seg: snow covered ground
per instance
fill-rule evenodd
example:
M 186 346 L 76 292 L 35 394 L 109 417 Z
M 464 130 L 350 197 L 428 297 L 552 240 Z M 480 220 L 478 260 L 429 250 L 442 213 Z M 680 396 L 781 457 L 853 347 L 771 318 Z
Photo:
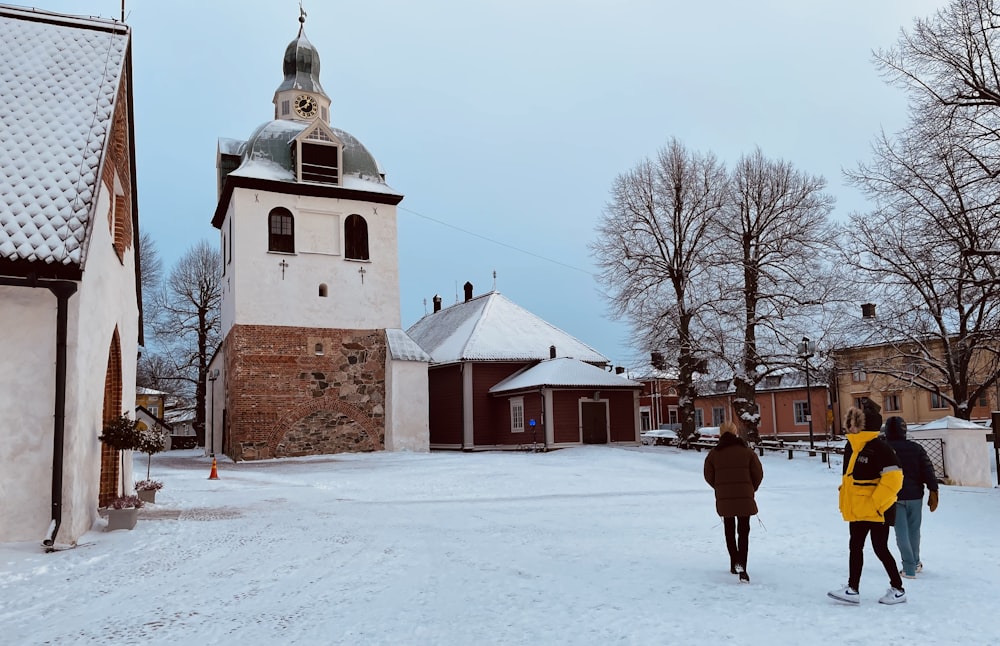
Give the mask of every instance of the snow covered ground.
M 996 594 L 1000 587 L 1000 489 L 943 487 L 939 511 L 924 514 L 923 575 L 907 584 L 909 603 L 892 607 L 875 603 L 887 586 L 886 576 L 868 547 L 859 608 L 836 604 L 825 593 L 847 580 L 847 526 L 836 511 L 839 465 L 777 453 L 764 456 L 765 479 L 758 497 L 760 516 L 752 521 L 748 586 L 729 573 L 721 526 L 701 470 L 705 454 L 666 447 L 585 447 L 546 453 L 356 454 L 235 464 L 220 460 L 218 480 L 209 480 L 210 461 L 191 450 L 153 456 L 152 474 L 166 485 L 132 531 L 105 532 L 101 519 L 76 549 L 43 555 L 37 543 L 0 544 L 0 642 L 7 644 L 558 644 L 1000 644 Z M 137 473 L 145 473 L 145 456 L 138 456 Z

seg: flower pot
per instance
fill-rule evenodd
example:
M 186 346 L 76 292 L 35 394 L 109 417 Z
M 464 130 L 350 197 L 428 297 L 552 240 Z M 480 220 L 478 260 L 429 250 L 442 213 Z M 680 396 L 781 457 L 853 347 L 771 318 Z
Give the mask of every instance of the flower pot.
M 148 490 L 138 490 L 137 493 L 138 497 L 145 503 L 151 503 L 155 504 L 155 497 L 158 490 L 152 489 Z
M 116 509 L 110 507 L 107 511 L 108 515 L 108 525 L 105 531 L 111 531 L 119 529 L 125 529 L 129 530 L 133 529 L 137 522 L 138 508 Z

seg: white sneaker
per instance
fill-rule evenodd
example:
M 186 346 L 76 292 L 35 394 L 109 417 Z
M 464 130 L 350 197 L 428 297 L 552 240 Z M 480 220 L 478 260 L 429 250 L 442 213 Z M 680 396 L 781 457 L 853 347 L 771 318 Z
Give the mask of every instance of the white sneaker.
M 858 591 L 848 585 L 846 585 L 841 588 L 828 592 L 828 596 L 836 600 L 853 605 L 858 605 L 860 602 L 860 596 Z
M 879 603 L 891 605 L 895 604 L 904 603 L 907 601 L 905 590 L 898 589 L 893 587 L 890 587 L 885 594 L 879 599 Z

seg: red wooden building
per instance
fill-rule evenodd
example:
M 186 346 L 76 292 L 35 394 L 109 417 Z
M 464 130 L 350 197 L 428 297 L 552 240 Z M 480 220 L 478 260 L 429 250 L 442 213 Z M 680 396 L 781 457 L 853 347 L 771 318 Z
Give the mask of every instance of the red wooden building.
M 434 310 L 406 331 L 433 359 L 428 369 L 430 448 L 474 450 L 508 448 L 534 444 L 548 448 L 604 443 L 639 444 L 638 396 L 642 385 L 606 370 L 608 359 L 586 344 L 522 308 L 496 291 L 473 298 L 471 285 L 466 282 L 464 302 L 442 309 L 440 296 L 434 298 Z

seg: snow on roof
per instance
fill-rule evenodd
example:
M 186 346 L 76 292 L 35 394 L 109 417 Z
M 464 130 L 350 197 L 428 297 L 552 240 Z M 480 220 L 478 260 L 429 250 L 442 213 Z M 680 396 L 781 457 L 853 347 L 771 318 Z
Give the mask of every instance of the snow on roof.
M 422 348 L 401 329 L 386 329 L 386 333 L 387 341 L 392 360 L 414 361 L 423 362 L 430 362 L 431 358 Z
M 140 386 L 136 386 L 136 395 L 167 395 L 170 393 Z
M 514 374 L 490 388 L 489 393 L 497 393 L 542 387 L 614 388 L 641 388 L 643 384 L 627 379 L 621 375 L 613 374 L 591 364 L 572 358 L 562 357 L 554 359 L 548 359 Z
M 572 336 L 514 303 L 497 291 L 486 294 L 424 316 L 406 331 L 438 364 L 466 361 L 522 361 L 548 359 L 550 346 L 555 346 L 558 355 L 593 363 L 608 363 L 608 358 Z
M 39 11 L 0 6 L 0 97 L 0 239 L 0 258 L 78 266 L 82 261 L 82 247 L 98 190 L 99 168 L 112 121 L 118 89 L 122 80 L 129 35 L 127 26 L 115 21 L 70 17 Z
M 965 420 L 952 416 L 944 416 L 944 417 L 916 426 L 911 427 L 909 430 L 914 431 L 938 430 L 947 429 L 969 429 L 987 431 L 987 427 L 977 423 Z

